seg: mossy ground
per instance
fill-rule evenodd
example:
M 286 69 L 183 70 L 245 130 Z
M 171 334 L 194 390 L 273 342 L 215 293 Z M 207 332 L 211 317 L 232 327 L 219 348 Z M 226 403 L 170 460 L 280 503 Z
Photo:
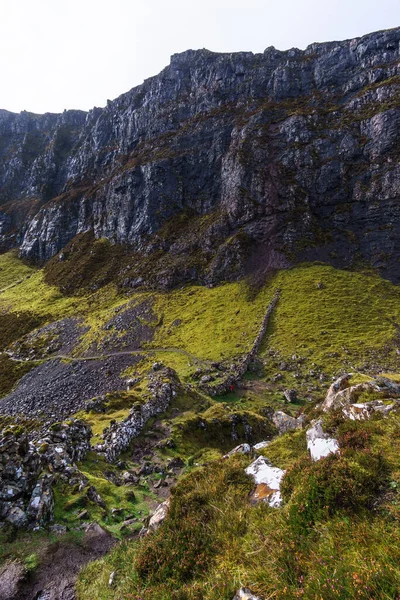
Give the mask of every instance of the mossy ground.
M 175 492 L 177 500 L 169 525 L 150 542 L 122 542 L 107 558 L 84 569 L 77 588 L 81 598 L 89 599 L 138 597 L 151 600 L 217 598 L 230 600 L 239 585 L 248 585 L 261 596 L 279 598 L 395 598 L 393 590 L 399 588 L 398 491 L 400 487 L 398 415 L 375 425 L 363 425 L 370 445 L 353 452 L 383 452 L 388 466 L 387 481 L 374 511 L 367 514 L 361 509 L 349 514 L 347 508 L 311 522 L 302 533 L 295 532 L 288 509 L 298 496 L 293 497 L 282 511 L 248 505 L 247 496 L 252 484 L 241 475 L 246 458 L 219 462 L 221 455 L 249 436 L 240 419 L 250 422 L 252 443 L 273 435 L 265 410 L 270 407 L 295 414 L 300 410 L 313 415 L 313 401 L 321 401 L 332 377 L 343 371 L 356 371 L 354 382 L 362 382 L 381 370 L 399 373 L 400 289 L 373 273 L 344 271 L 320 264 L 304 265 L 276 274 L 254 293 L 245 282 L 231 283 L 214 288 L 188 286 L 169 292 L 125 292 L 113 281 L 105 260 L 108 246 L 99 241 L 95 280 L 81 289 L 61 289 L 57 278 L 22 264 L 13 253 L 0 256 L 0 310 L 5 323 L 2 349 L 36 327 L 69 316 L 81 317 L 87 328 L 72 353 L 77 358 L 114 331 L 105 328 L 110 319 L 127 305 L 149 300 L 156 318 L 147 324 L 154 329 L 152 340 L 140 340 L 142 360 L 123 374 L 144 378 L 155 361 L 176 369 L 183 383 L 193 385 L 175 398 L 166 414 L 150 420 L 137 443 L 154 438 L 151 458 L 165 465 L 174 455 L 184 458 L 186 475 Z M 134 514 L 138 525 L 155 498 L 145 480 L 143 488 L 113 485 L 104 473 L 113 468 L 91 453 L 81 469 L 106 501 L 106 510 L 85 500 L 77 490 L 59 485 L 56 489 L 56 520 L 73 530 L 79 525 L 77 514 L 83 509 L 119 537 L 121 520 Z M 273 314 L 254 370 L 245 377 L 243 387 L 223 397 L 210 398 L 196 388 L 196 369 L 212 369 L 213 361 L 228 366 L 251 347 L 271 298 L 278 287 L 281 297 Z M 277 466 L 291 470 L 298 460 L 307 460 L 304 432 L 295 432 L 276 439 L 262 452 Z M 124 419 L 134 401 L 144 397 L 146 383 L 141 381 L 132 394 L 117 394 L 110 399 L 106 414 L 83 414 L 93 427 L 95 443 L 111 419 Z M 12 368 L 4 354 L 3 393 L 12 387 L 31 363 L 14 363 Z M 359 474 L 363 454 L 338 466 L 338 473 Z M 325 478 L 308 463 L 301 486 L 306 490 L 310 477 Z M 296 388 L 299 397 L 295 404 L 284 404 L 283 389 Z M 168 560 L 180 539 L 179 555 L 174 558 L 182 567 L 178 573 Z M 238 438 L 232 439 L 232 416 L 239 419 Z M 107 588 L 111 570 L 117 570 L 115 589 Z M 154 446 L 163 437 L 174 442 L 163 449 Z M 128 451 L 123 457 L 131 469 L 138 468 Z M 345 440 L 354 440 L 358 433 L 342 431 Z M 163 582 L 151 565 L 162 565 Z M 118 518 L 111 515 L 111 508 L 121 508 Z M 203 535 L 199 546 L 199 516 Z M 193 556 L 201 557 L 192 569 Z
M 163 526 L 155 535 L 134 544 L 125 542 L 116 548 L 106 557 L 88 566 L 81 572 L 78 583 L 78 598 L 107 600 L 130 597 L 155 600 L 180 599 L 194 600 L 231 599 L 239 586 L 246 585 L 262 598 L 293 599 L 297 598 L 324 599 L 396 599 L 400 583 L 399 491 L 397 485 L 400 446 L 399 415 L 395 414 L 388 419 L 352 425 L 363 440 L 362 431 L 371 432 L 368 448 L 344 451 L 344 456 L 335 458 L 335 479 L 329 478 L 332 459 L 325 459 L 313 464 L 307 457 L 304 431 L 285 434 L 263 451 L 269 458 L 296 475 L 289 480 L 291 486 L 285 506 L 280 511 L 264 505 L 250 506 L 248 495 L 252 488 L 251 480 L 243 474 L 250 458 L 235 456 L 228 460 L 214 462 L 201 469 L 195 469 L 181 480 L 173 494 L 170 514 Z M 297 505 L 296 515 L 302 514 L 300 504 L 313 489 L 308 501 L 318 502 L 317 488 L 329 500 L 346 481 L 340 495 L 342 502 L 331 504 L 332 512 L 315 511 L 309 520 L 293 521 L 293 506 Z M 114 589 L 107 587 L 110 571 L 116 571 Z M 366 511 L 364 502 L 372 502 L 374 508 Z M 385 460 L 385 469 L 376 468 L 380 460 Z M 383 451 L 384 457 L 379 459 L 378 448 Z M 295 471 L 300 463 L 304 465 L 302 471 Z
M 8 287 L 16 284 L 34 274 L 36 270 L 34 267 L 28 265 L 19 259 L 15 250 L 8 253 L 0 255 L 0 292 L 5 291 Z
M 149 488 L 144 482 L 142 486 L 124 485 L 116 485 L 109 479 L 113 475 L 120 475 L 118 469 L 106 462 L 95 453 L 90 452 L 84 462 L 78 465 L 81 472 L 88 479 L 89 485 L 94 486 L 106 505 L 106 509 L 87 499 L 85 494 L 86 490 L 82 492 L 66 484 L 58 483 L 55 488 L 55 521 L 65 525 L 72 530 L 77 530 L 81 522 L 77 516 L 84 510 L 88 511 L 86 522 L 95 520 L 114 535 L 121 538 L 124 534 L 121 530 L 121 524 L 126 518 L 136 519 L 136 523 L 126 530 L 125 535 L 141 529 L 143 520 L 149 512 L 148 503 L 154 497 Z M 110 509 L 116 509 L 114 515 Z

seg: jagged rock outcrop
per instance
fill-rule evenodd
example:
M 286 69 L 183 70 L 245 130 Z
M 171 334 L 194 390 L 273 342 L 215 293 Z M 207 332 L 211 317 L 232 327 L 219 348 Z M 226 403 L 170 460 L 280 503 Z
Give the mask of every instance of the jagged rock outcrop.
M 353 420 L 361 420 L 369 418 L 373 413 L 377 412 L 384 416 L 388 414 L 397 407 L 400 402 L 400 384 L 386 377 L 379 376 L 374 379 L 350 386 L 352 374 L 347 374 L 341 376 L 331 384 L 324 401 L 321 405 L 321 408 L 325 413 L 333 410 L 341 411 L 344 416 Z M 364 401 L 360 401 L 364 397 Z
M 297 418 L 287 414 L 282 411 L 275 411 L 272 417 L 272 421 L 278 430 L 280 434 L 284 434 L 291 430 L 302 429 L 305 421 L 305 416 L 301 415 Z
M 83 460 L 90 448 L 91 428 L 83 421 L 72 419 L 65 422 L 52 425 L 43 438 L 30 441 L 26 432 L 20 426 L 12 426 L 0 431 L 0 521 L 6 521 L 18 528 L 29 526 L 35 528 L 45 525 L 52 520 L 54 504 L 52 486 L 55 481 L 61 479 L 72 484 L 79 484 L 85 486 L 87 482 L 76 466 L 75 461 Z
M 150 278 L 166 287 L 189 279 L 211 284 L 224 279 L 235 279 L 247 271 L 284 267 L 297 260 L 318 258 L 341 266 L 362 260 L 381 270 L 384 275 L 398 281 L 400 222 L 399 194 L 400 78 L 399 55 L 400 28 L 345 41 L 311 45 L 304 51 L 293 49 L 282 52 L 270 47 L 258 55 L 250 52 L 219 54 L 200 49 L 172 56 L 170 66 L 129 92 L 90 113 L 67 111 L 60 115 L 0 112 L 0 237 L 3 248 L 20 246 L 22 255 L 43 261 L 57 254 L 76 235 L 90 230 L 96 238 L 106 237 L 114 243 L 129 244 L 140 256 L 153 257 L 155 270 L 140 268 L 140 257 L 130 263 L 124 278 L 125 286 L 146 284 Z M 68 251 L 61 259 L 69 261 Z

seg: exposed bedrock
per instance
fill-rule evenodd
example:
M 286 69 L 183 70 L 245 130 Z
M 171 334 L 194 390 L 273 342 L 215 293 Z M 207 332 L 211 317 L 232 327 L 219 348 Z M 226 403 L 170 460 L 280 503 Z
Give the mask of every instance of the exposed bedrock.
M 270 47 L 258 55 L 248 52 L 221 54 L 199 49 L 172 56 L 170 65 L 157 75 L 103 107 L 86 112 L 67 111 L 60 115 L 0 112 L 0 235 L 3 248 L 20 246 L 22 255 L 42 261 L 55 255 L 77 234 L 88 230 L 113 242 L 126 243 L 141 254 L 168 253 L 174 257 L 201 252 L 202 260 L 181 277 L 212 283 L 241 276 L 246 270 L 284 267 L 297 260 L 320 258 L 338 265 L 368 262 L 396 281 L 400 233 L 400 168 L 399 164 L 400 108 L 399 28 L 345 41 L 311 45 L 304 51 L 293 49 L 283 52 Z M 158 234 L 169 219 L 185 213 L 197 225 L 183 237 Z

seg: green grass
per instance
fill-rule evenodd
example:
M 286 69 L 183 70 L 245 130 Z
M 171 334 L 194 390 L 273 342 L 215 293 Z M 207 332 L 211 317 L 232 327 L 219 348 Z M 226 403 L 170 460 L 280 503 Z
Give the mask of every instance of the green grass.
M 111 473 L 120 474 L 117 469 L 91 451 L 83 463 L 78 465 L 83 475 L 87 477 L 89 484 L 94 486 L 106 505 L 105 509 L 88 500 L 85 495 L 85 489 L 81 492 L 60 481 L 55 488 L 55 522 L 63 524 L 72 529 L 78 527 L 80 523 L 77 515 L 85 508 L 89 514 L 88 520 L 95 520 L 117 537 L 121 537 L 121 522 L 128 517 L 135 517 L 139 520 L 131 528 L 129 532 L 142 528 L 141 519 L 148 515 L 148 501 L 153 498 L 147 487 L 127 485 L 118 486 L 114 484 L 105 477 L 105 473 Z M 118 515 L 112 515 L 111 508 L 121 509 Z
M 274 286 L 263 289 L 254 300 L 250 300 L 249 291 L 244 283 L 233 283 L 219 286 L 211 289 L 203 287 L 190 286 L 165 294 L 155 295 L 154 309 L 161 317 L 161 325 L 156 331 L 151 347 L 173 347 L 182 349 L 203 360 L 219 360 L 230 359 L 241 354 L 250 348 L 256 336 L 263 317 L 274 292 Z
M 304 265 L 279 273 L 270 284 L 281 289 L 281 297 L 269 327 L 267 344 L 287 358 L 293 354 L 299 354 L 320 365 L 329 372 L 333 373 L 342 367 L 343 363 L 356 366 L 375 355 L 381 355 L 389 362 L 396 362 L 395 348 L 397 344 L 398 328 L 400 321 L 400 288 L 372 273 L 343 271 L 324 265 Z M 317 284 L 323 284 L 320 290 Z
M 0 255 L 0 293 L 10 286 L 16 284 L 21 281 L 34 274 L 36 270 L 35 268 L 26 264 L 20 259 L 18 257 L 16 251 L 10 251 L 10 252 Z
M 291 474 L 286 485 L 287 504 L 277 511 L 264 504 L 252 507 L 247 498 L 253 483 L 243 473 L 250 459 L 243 456 L 235 456 L 228 460 L 215 462 L 187 474 L 174 490 L 169 516 L 156 534 L 134 543 L 126 541 L 112 550 L 110 554 L 84 568 L 79 577 L 77 588 L 79 599 L 120 600 L 131 597 L 146 600 L 184 599 L 189 600 L 231 600 L 238 587 L 245 585 L 262 598 L 289 600 L 300 598 L 353 600 L 358 599 L 395 600 L 400 586 L 400 535 L 399 522 L 400 481 L 397 489 L 400 442 L 400 415 L 392 415 L 390 419 L 347 425 L 368 445 L 358 450 L 343 449 L 343 455 L 313 463 L 306 457 L 304 432 L 294 432 L 274 441 L 264 452 L 273 462 L 289 469 Z M 293 507 L 297 505 L 296 515 L 306 514 L 301 500 L 307 496 L 310 506 L 321 506 L 301 526 L 293 520 Z M 340 502 L 332 502 L 327 512 L 325 505 L 317 505 L 325 493 L 325 502 L 331 502 L 344 482 L 346 486 L 340 493 Z M 380 460 L 374 447 L 383 451 L 386 472 L 376 468 Z M 108 577 L 111 571 L 116 571 L 115 588 L 108 588 Z M 366 510 L 364 505 L 374 500 L 375 510 Z M 381 487 L 386 478 L 394 484 Z M 299 470 L 299 458 L 305 468 Z M 335 476 L 329 477 L 332 468 Z

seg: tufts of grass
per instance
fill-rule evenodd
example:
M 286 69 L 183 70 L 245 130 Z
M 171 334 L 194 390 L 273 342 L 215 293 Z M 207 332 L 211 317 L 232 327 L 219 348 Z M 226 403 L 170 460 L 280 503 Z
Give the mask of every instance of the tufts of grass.
M 22 376 L 29 372 L 35 366 L 35 363 L 26 363 L 12 361 L 7 355 L 3 354 L 0 357 L 0 398 L 11 391 L 16 383 L 20 380 Z
M 61 482 L 55 486 L 55 521 L 66 525 L 71 529 L 77 528 L 80 523 L 78 516 L 83 509 L 89 511 L 89 520 L 95 520 L 117 537 L 121 537 L 121 522 L 128 517 L 137 518 L 137 522 L 129 532 L 142 527 L 141 521 L 148 513 L 148 503 L 145 501 L 152 497 L 150 493 L 145 487 L 117 485 L 111 482 L 106 476 L 118 475 L 118 471 L 114 466 L 107 463 L 94 452 L 89 453 L 85 461 L 79 465 L 80 471 L 96 489 L 106 504 L 106 508 L 100 507 L 86 498 L 85 490 L 81 491 Z M 113 515 L 110 511 L 114 508 L 119 510 L 118 515 Z
M 298 430 L 289 432 L 283 435 L 279 436 L 272 440 L 268 446 L 260 451 L 261 454 L 270 460 L 273 465 L 285 470 L 291 468 L 298 460 L 308 457 L 305 430 Z
M 35 273 L 36 269 L 33 267 L 28 265 L 18 258 L 17 251 L 14 250 L 7 253 L 0 255 L 0 293 L 6 290 L 10 286 L 16 285 Z
M 205 449 L 211 449 L 216 450 L 223 454 L 230 450 L 236 445 L 245 442 L 255 443 L 271 438 L 276 432 L 276 428 L 267 418 L 252 412 L 232 407 L 225 403 L 215 403 L 201 414 L 189 411 L 174 419 L 172 426 L 172 437 L 180 453 L 186 456 L 199 456 L 199 453 L 204 454 Z
M 258 597 L 285 600 L 300 598 L 338 600 L 386 600 L 397 597 L 400 581 L 400 545 L 399 514 L 395 512 L 400 492 L 395 486 L 398 472 L 400 441 L 399 415 L 393 415 L 387 420 L 357 424 L 355 430 L 369 433 L 368 449 L 343 448 L 340 456 L 331 456 L 313 464 L 305 455 L 304 432 L 290 433 L 268 446 L 269 457 L 289 469 L 283 489 L 287 503 L 279 511 L 264 504 L 251 506 L 247 497 L 254 484 L 243 472 L 250 459 L 244 456 L 236 456 L 193 470 L 182 478 L 173 492 L 169 515 L 157 533 L 138 541 L 121 543 L 107 556 L 85 567 L 79 576 L 77 591 L 79 600 L 138 598 L 145 600 L 185 599 L 190 600 L 231 600 L 238 587 L 247 585 Z M 107 586 L 110 571 L 116 572 L 114 589 Z M 384 449 L 381 456 L 374 446 Z M 292 449 L 287 455 L 285 443 Z

